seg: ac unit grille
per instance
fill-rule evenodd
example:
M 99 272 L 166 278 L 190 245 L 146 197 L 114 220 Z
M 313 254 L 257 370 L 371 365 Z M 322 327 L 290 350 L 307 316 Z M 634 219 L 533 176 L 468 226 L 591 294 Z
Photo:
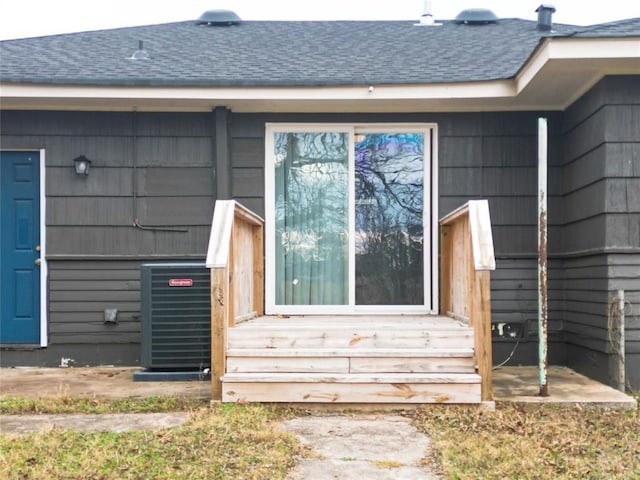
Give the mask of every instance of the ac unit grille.
M 211 340 L 210 275 L 209 271 L 203 263 L 163 263 L 141 265 L 142 337 L 142 366 L 149 369 L 178 370 L 200 370 L 210 367 L 211 358 L 210 349 Z

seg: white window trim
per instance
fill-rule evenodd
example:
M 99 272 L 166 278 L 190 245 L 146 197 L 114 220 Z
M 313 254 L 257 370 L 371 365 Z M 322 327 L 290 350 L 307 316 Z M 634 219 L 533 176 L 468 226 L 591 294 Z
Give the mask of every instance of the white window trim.
M 437 124 L 431 123 L 267 123 L 265 131 L 265 312 L 270 315 L 281 314 L 317 315 L 324 314 L 436 314 L 438 310 L 439 287 L 438 264 L 438 189 Z M 353 198 L 355 190 L 355 154 L 353 146 L 353 140 L 356 133 L 371 133 L 382 132 L 386 133 L 403 132 L 418 129 L 425 132 L 425 159 L 431 159 L 430 167 L 425 164 L 424 183 L 429 186 L 430 196 L 424 195 L 424 211 L 431 213 L 423 218 L 425 235 L 424 250 L 424 290 L 425 305 L 412 306 L 402 305 L 395 306 L 365 305 L 355 305 L 355 285 L 350 280 L 348 300 L 348 305 L 275 305 L 275 210 L 273 205 L 275 197 L 274 144 L 274 134 L 280 132 L 333 132 L 349 134 L 349 199 Z M 353 251 L 355 244 L 354 232 L 355 204 L 349 201 L 349 250 Z M 355 271 L 355 256 L 349 254 L 349 280 L 353 279 Z

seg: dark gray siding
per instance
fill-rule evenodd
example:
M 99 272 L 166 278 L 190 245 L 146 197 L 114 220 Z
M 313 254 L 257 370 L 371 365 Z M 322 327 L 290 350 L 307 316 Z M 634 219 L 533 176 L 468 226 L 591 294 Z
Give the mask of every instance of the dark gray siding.
M 491 275 L 492 323 L 520 327 L 523 333 L 521 337 L 499 337 L 494 334 L 493 355 L 495 364 L 500 364 L 510 356 L 518 338 L 521 340 L 507 365 L 533 365 L 538 363 L 538 286 L 537 277 L 538 265 L 537 258 L 524 258 L 497 258 L 496 269 Z M 566 353 L 564 347 L 562 285 L 563 271 L 561 262 L 556 259 L 550 259 L 548 265 L 549 282 L 548 325 L 548 349 L 549 363 L 555 365 L 564 365 L 566 361 Z
M 638 323 L 640 280 L 640 146 L 640 84 L 637 77 L 620 76 L 605 78 L 570 108 L 565 115 L 565 142 L 563 196 L 563 241 L 561 253 L 564 258 L 565 332 L 569 366 L 604 382 L 611 383 L 615 373 L 615 358 L 609 341 L 608 318 L 608 305 L 616 295 L 618 289 L 623 289 L 630 304 L 627 321 L 627 372 L 630 385 L 636 389 L 640 388 L 640 336 Z
M 140 306 L 140 285 L 139 262 L 133 261 L 77 261 L 52 261 L 50 265 L 49 283 L 50 317 L 50 334 L 53 342 L 66 344 L 99 343 L 117 344 L 122 343 L 136 343 L 140 341 L 140 326 L 139 322 Z M 103 313 L 106 308 L 118 308 L 118 325 L 105 325 Z
M 640 390 L 640 253 L 634 254 L 613 254 L 608 256 L 609 276 L 610 280 L 609 289 L 613 293 L 620 289 L 625 290 L 625 299 L 627 303 L 625 311 L 626 331 L 626 372 L 627 386 L 636 391 Z M 615 358 L 611 358 L 610 362 L 616 362 Z M 609 371 L 617 371 L 612 366 Z
M 44 148 L 46 152 L 47 252 L 50 258 L 69 256 L 160 256 L 203 255 L 213 210 L 214 186 L 211 114 L 177 114 L 72 112 L 2 112 L 2 145 L 3 149 L 20 148 Z M 82 154 L 92 160 L 90 175 L 83 179 L 73 174 L 72 159 Z M 135 221 L 145 227 L 173 228 L 177 231 L 132 228 Z
M 265 129 L 265 122 L 252 116 L 234 114 L 231 118 L 230 145 L 232 192 L 233 197 L 249 208 L 264 217 L 264 190 L 265 186 L 264 169 L 265 149 L 264 145 Z
M 78 363 L 114 363 L 135 364 L 139 362 L 140 322 L 139 266 L 142 262 L 153 260 L 204 259 L 215 197 L 212 114 L 2 111 L 2 149 L 46 149 L 46 253 L 49 275 L 49 353 L 36 355 L 39 361 L 57 365 L 62 356 L 75 359 Z M 89 177 L 77 177 L 73 171 L 73 158 L 83 154 L 92 161 Z M 104 308 L 118 308 L 118 325 L 104 325 Z M 94 360 L 85 345 L 93 345 L 98 353 L 101 345 L 114 347 L 114 358 L 96 353 Z M 5 362 L 16 356 L 16 352 L 2 354 Z

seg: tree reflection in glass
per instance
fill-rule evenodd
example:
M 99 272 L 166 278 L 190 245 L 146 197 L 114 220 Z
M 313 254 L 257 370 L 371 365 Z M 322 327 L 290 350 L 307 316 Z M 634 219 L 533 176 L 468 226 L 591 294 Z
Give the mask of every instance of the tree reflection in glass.
M 276 305 L 345 305 L 348 301 L 348 134 L 337 132 L 275 133 L 275 211 L 276 233 Z
M 423 263 L 424 147 L 424 133 L 368 133 L 356 135 L 355 146 L 355 225 L 356 305 L 424 305 Z

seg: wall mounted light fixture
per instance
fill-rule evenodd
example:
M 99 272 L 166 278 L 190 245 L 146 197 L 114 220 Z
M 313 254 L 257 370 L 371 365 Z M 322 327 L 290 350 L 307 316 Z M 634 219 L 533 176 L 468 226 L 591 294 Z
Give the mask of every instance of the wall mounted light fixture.
M 82 155 L 77 157 L 73 160 L 74 164 L 75 172 L 77 175 L 81 175 L 88 176 L 89 172 L 91 161 Z

